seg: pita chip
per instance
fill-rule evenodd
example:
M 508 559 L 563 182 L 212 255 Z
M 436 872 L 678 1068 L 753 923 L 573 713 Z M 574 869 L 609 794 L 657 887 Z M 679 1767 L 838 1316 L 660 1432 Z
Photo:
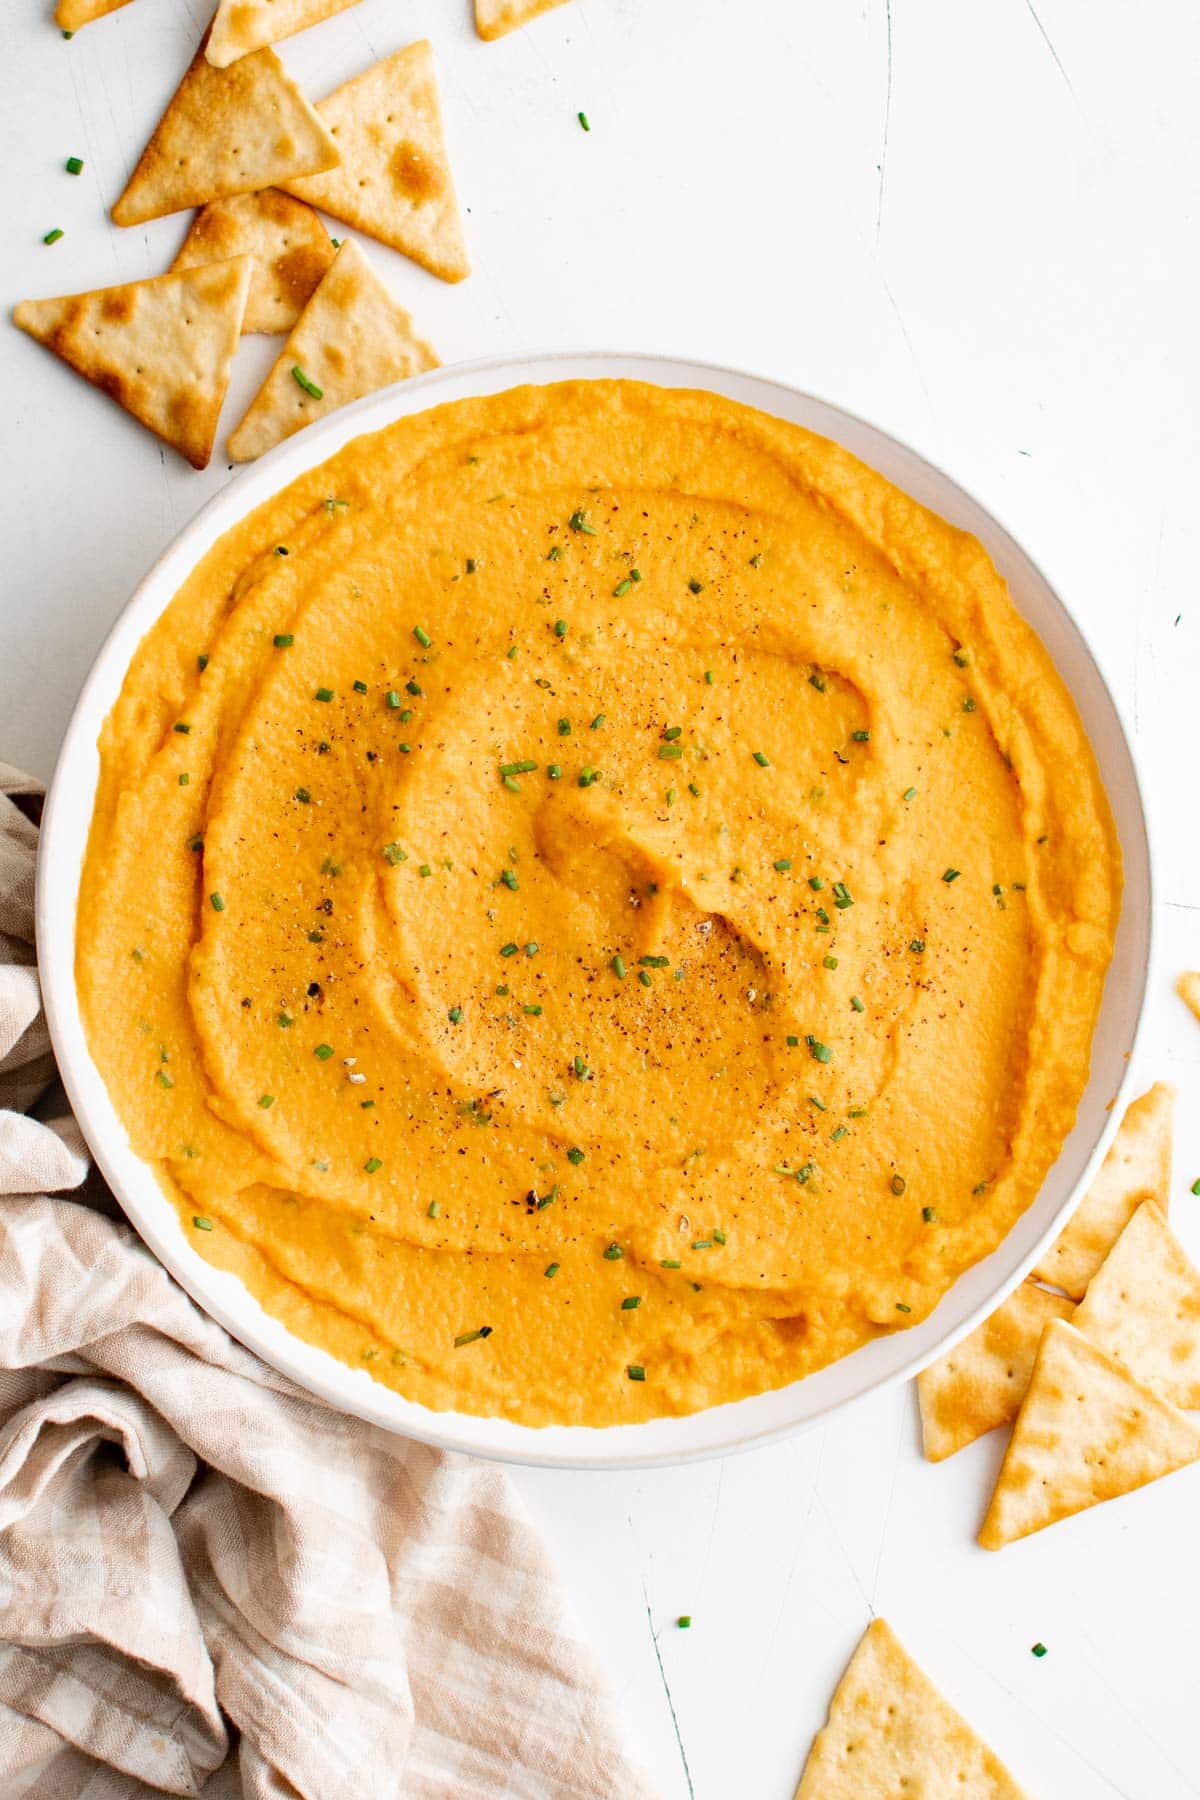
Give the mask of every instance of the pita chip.
M 987 1432 L 1011 1421 L 1017 1414 L 1029 1380 L 1044 1325 L 1050 1318 L 1068 1318 L 1076 1311 L 1072 1301 L 1027 1282 L 1018 1287 L 983 1324 L 918 1376 L 917 1383 L 925 1455 L 932 1462 L 943 1460 Z
M 1184 972 L 1177 978 L 1176 991 L 1180 998 L 1188 1005 L 1198 1022 L 1200 1022 L 1200 972 Z
M 232 461 L 250 461 L 316 419 L 365 394 L 439 364 L 435 352 L 416 335 L 409 314 L 397 303 L 357 245 L 347 240 L 309 302 L 260 391 L 229 440 L 228 451 Z
M 1130 1104 L 1096 1178 L 1066 1227 L 1032 1272 L 1037 1279 L 1065 1290 L 1072 1298 L 1081 1299 L 1089 1282 L 1139 1205 L 1151 1198 L 1166 1208 L 1170 1177 L 1175 1090 L 1161 1081 Z
M 1000 1761 L 949 1703 L 905 1650 L 883 1618 L 874 1620 L 861 1640 L 834 1695 L 825 1727 L 817 1734 L 796 1793 L 796 1800 L 856 1800 L 909 1793 L 931 1800 L 970 1795 L 971 1800 L 1027 1800 L 1024 1793 Z
M 341 153 L 341 166 L 326 173 L 282 182 L 289 192 L 405 254 L 446 281 L 457 282 L 469 273 L 462 223 L 447 154 L 431 46 L 423 39 L 373 65 L 320 102 L 318 109 Z
M 326 229 L 312 209 L 278 190 L 270 188 L 256 194 L 234 196 L 212 202 L 198 213 L 171 268 L 175 270 L 200 266 L 244 254 L 253 256 L 255 264 L 242 329 L 244 333 L 289 331 L 335 257 L 335 250 Z
M 1148 1201 L 1136 1211 L 1089 1287 L 1075 1317 L 1076 1327 L 1092 1341 L 1120 1361 L 1159 1395 L 1181 1408 L 1200 1408 L 1200 1274 L 1173 1233 L 1160 1207 Z
M 20 303 L 13 314 L 16 323 L 107 394 L 199 469 L 208 464 L 240 330 L 252 273 L 251 258 L 243 258 L 73 296 Z
M 1046 1326 L 1023 1405 L 1020 1410 L 979 1537 L 982 1547 L 994 1550 L 1103 1501 L 1120 1496 L 1200 1459 L 1200 1433 L 1187 1416 L 1135 1378 L 1125 1367 L 1064 1320 L 1053 1320 Z
M 287 178 L 335 168 L 339 160 L 338 148 L 320 118 L 268 47 L 219 70 L 207 61 L 202 44 L 160 120 L 125 189 L 111 211 L 115 222 L 125 227 L 219 198 L 281 184 Z
M 282 40 L 324 20 L 354 4 L 358 0 L 220 0 L 212 22 L 206 54 L 208 62 L 218 68 L 225 67 L 249 53 Z
M 475 0 L 475 22 L 479 37 L 489 42 L 497 39 L 562 4 L 565 0 Z
M 84 25 L 110 13 L 127 4 L 129 0 L 59 0 L 55 14 L 55 21 L 62 30 L 73 32 Z

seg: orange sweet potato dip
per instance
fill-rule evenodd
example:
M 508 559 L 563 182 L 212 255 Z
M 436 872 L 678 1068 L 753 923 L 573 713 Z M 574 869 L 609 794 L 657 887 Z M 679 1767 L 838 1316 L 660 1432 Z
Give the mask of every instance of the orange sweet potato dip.
M 212 548 L 140 646 L 101 739 L 102 773 L 83 879 L 76 968 L 91 1047 L 138 1153 L 154 1167 L 198 1252 L 239 1277 L 292 1331 L 430 1407 L 595 1426 L 693 1410 L 779 1386 L 926 1315 L 960 1272 L 993 1249 L 1035 1194 L 1074 1118 L 1119 909 L 1120 852 L 1092 753 L 1066 689 L 978 542 L 933 516 L 832 443 L 711 395 L 597 381 L 518 391 L 438 409 L 360 439 L 253 513 Z

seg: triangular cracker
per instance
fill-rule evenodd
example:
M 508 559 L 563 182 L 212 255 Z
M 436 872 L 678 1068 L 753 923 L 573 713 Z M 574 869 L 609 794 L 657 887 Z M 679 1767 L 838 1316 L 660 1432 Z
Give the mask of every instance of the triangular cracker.
M 226 446 L 232 461 L 252 460 L 306 425 L 354 399 L 439 364 L 435 352 L 415 334 L 410 316 L 395 300 L 356 244 L 347 240 L 309 303 L 259 392 Z M 293 373 L 298 368 L 307 387 Z
M 214 265 L 73 296 L 19 303 L 14 313 L 15 323 L 49 348 L 200 469 L 207 465 L 238 339 L 253 267 L 249 256 Z
M 249 53 L 287 38 L 355 4 L 358 0 L 220 0 L 212 22 L 206 56 L 214 67 L 225 67 Z
M 1199 1023 L 1200 1021 L 1200 972 L 1184 972 L 1177 978 L 1176 991 L 1189 1007 Z
M 255 266 L 242 329 L 244 334 L 257 332 L 276 333 L 289 331 L 335 257 L 335 249 L 325 227 L 311 208 L 276 189 L 267 189 L 259 193 L 216 200 L 198 212 L 171 269 L 175 270 L 205 265 L 245 253 L 254 256 Z
M 1103 1501 L 1118 1497 L 1200 1459 L 1200 1433 L 1184 1413 L 1159 1397 L 1069 1323 L 1057 1319 L 1046 1326 L 1025 1399 L 1015 1425 L 979 1537 L 982 1547 L 994 1550 Z
M 522 26 L 535 18 L 564 3 L 564 0 L 475 0 L 475 22 L 479 37 L 488 41 L 494 40 Z
M 1161 1081 L 1131 1103 L 1096 1177 L 1066 1227 L 1032 1272 L 1040 1280 L 1063 1289 L 1074 1299 L 1081 1299 L 1088 1284 L 1137 1207 L 1147 1199 L 1156 1199 L 1165 1208 L 1169 1189 L 1175 1091 Z
M 268 47 L 220 70 L 208 63 L 202 44 L 168 105 L 111 215 L 117 224 L 128 226 L 226 196 L 283 184 L 284 179 L 335 168 L 339 160 L 338 149 L 323 122 Z
M 1051 1317 L 1069 1318 L 1075 1310 L 1073 1302 L 1028 1282 L 1020 1285 L 983 1324 L 918 1376 L 917 1383 L 925 1455 L 932 1462 L 943 1460 L 987 1432 L 1015 1419 L 1027 1386 L 1044 1325 Z
M 398 250 L 447 281 L 459 281 L 470 272 L 460 214 L 448 160 L 430 43 L 423 39 L 378 62 L 322 100 L 317 108 L 341 151 L 342 167 L 325 174 L 280 183 L 290 192 Z
M 815 1737 L 796 1795 L 796 1800 L 864 1800 L 911 1793 L 914 1800 L 1025 1800 L 1024 1792 L 992 1751 L 955 1710 L 905 1650 L 883 1618 L 874 1620 L 861 1640 L 833 1696 L 827 1723 Z
M 1146 1202 L 1136 1211 L 1089 1287 L 1076 1315 L 1075 1325 L 1093 1342 L 1117 1358 L 1162 1397 L 1183 1408 L 1200 1408 L 1200 1272 L 1190 1261 L 1155 1202 Z
M 127 4 L 129 0 L 58 0 L 55 16 L 56 24 L 65 31 L 74 32 L 84 25 L 110 13 Z

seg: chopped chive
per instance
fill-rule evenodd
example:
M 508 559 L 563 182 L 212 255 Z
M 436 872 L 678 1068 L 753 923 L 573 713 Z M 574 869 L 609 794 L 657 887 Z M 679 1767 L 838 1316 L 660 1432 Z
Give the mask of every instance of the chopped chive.
M 1047 1647 L 1040 1641 L 1031 1647 L 1031 1654 L 1035 1657 L 1040 1659 L 1047 1654 Z
M 423 690 L 413 677 L 406 684 L 405 691 L 410 695 L 414 697 L 423 697 Z
M 499 881 L 511 891 L 518 891 L 519 884 L 515 871 L 511 869 L 503 869 L 499 876 Z
M 291 648 L 294 644 L 294 634 L 286 633 L 275 634 L 273 641 L 275 647 L 280 649 L 285 648 Z
M 770 766 L 769 760 L 763 752 L 756 750 L 753 754 L 753 760 L 761 767 L 765 768 Z
M 678 1629 L 689 1629 L 692 1623 L 692 1619 L 691 1615 L 680 1615 L 676 1621 Z
M 69 174 L 77 176 L 83 171 L 84 163 L 82 159 L 77 156 L 71 156 L 66 160 L 65 169 Z
M 852 741 L 856 742 L 865 743 L 870 741 L 870 734 L 869 730 L 861 729 L 853 731 L 851 735 Z
M 665 968 L 670 966 L 669 958 L 665 956 L 644 955 L 639 958 L 639 965 L 645 967 Z
M 192 1221 L 193 1228 L 199 1230 L 211 1232 L 214 1228 L 213 1221 L 207 1217 L 199 1216 L 193 1216 Z
M 698 1251 L 710 1249 L 714 1247 L 714 1242 L 711 1238 L 692 1241 L 691 1247 L 693 1251 Z
M 381 1159 L 371 1156 L 363 1166 L 366 1173 L 372 1174 L 378 1171 L 382 1166 Z
M 597 535 L 595 528 L 588 523 L 583 509 L 577 509 L 570 517 L 568 521 L 569 528 L 578 533 L 586 535 Z
M 822 1042 L 809 1037 L 808 1046 L 813 1059 L 823 1064 L 828 1064 L 832 1058 L 832 1050 Z
M 567 1156 L 568 1160 L 572 1165 L 577 1166 L 585 1160 L 585 1153 L 580 1147 L 572 1147 L 567 1152 Z
M 600 778 L 599 772 L 587 765 L 581 772 L 578 778 L 578 785 L 582 788 L 587 788 L 596 783 Z
M 182 787 L 188 786 L 190 782 L 190 775 L 186 772 L 181 772 L 178 777 L 178 785 Z
M 703 585 L 697 578 L 691 578 L 687 583 L 689 590 L 692 594 L 697 595 L 703 591 Z
M 407 853 L 398 843 L 393 842 L 383 846 L 382 855 L 389 865 L 395 866 L 408 860 Z
M 281 1028 L 290 1028 L 294 1022 L 293 1018 L 285 1012 L 280 1012 L 277 1016 L 277 1025 Z
M 582 1080 L 588 1079 L 591 1072 L 582 1055 L 576 1054 L 573 1059 L 573 1069 L 577 1079 Z
M 581 111 L 577 114 L 579 125 L 586 132 L 590 132 L 590 123 L 585 112 Z
M 421 878 L 429 878 L 432 874 L 432 867 L 426 863 L 419 866 L 418 872 Z
M 544 1271 L 544 1278 L 553 1278 L 559 1271 L 561 1265 L 556 1262 L 551 1262 Z
M 454 1348 L 463 1347 L 474 1342 L 485 1339 L 491 1335 L 493 1327 L 486 1326 L 481 1328 L 463 1333 L 454 1338 Z
M 792 865 L 792 859 L 786 857 L 775 860 L 772 867 L 778 872 L 785 872 L 791 869 Z
M 916 954 L 921 954 L 925 951 L 926 943 L 923 939 L 915 938 L 909 942 L 909 950 Z
M 971 696 L 967 696 L 962 703 L 962 711 L 965 713 L 973 713 L 976 709 L 976 700 Z
M 859 996 L 853 994 L 850 1001 L 851 1007 L 855 1012 L 860 1013 L 865 1012 L 865 1005 Z
M 388 709 L 393 710 L 399 710 L 402 705 L 402 699 L 400 693 L 395 690 L 388 690 L 385 696 L 385 703 Z
M 623 1259 L 624 1252 L 618 1243 L 612 1241 L 604 1250 L 602 1254 L 605 1260 L 619 1260 Z
M 523 1004 L 523 1011 L 526 1015 L 535 1016 L 541 1016 L 543 1009 L 540 1004 Z
M 156 1073 L 156 1080 L 160 1086 L 166 1089 L 172 1089 L 175 1085 L 173 1079 L 165 1070 L 160 1068 Z
M 510 957 L 517 954 L 519 946 L 513 940 L 501 946 L 499 954 L 503 957 Z
M 943 882 L 949 884 L 960 878 L 960 871 L 952 867 L 946 869 L 941 878 Z
M 419 625 L 413 627 L 412 634 L 415 639 L 422 647 L 427 649 L 431 647 L 432 640 L 427 631 Z
M 515 779 L 509 776 L 502 776 L 502 784 L 508 791 L 516 793 L 521 792 L 519 784 Z
M 667 790 L 665 796 L 665 801 L 668 807 L 674 806 L 678 798 L 676 789 L 672 787 Z
M 662 1259 L 660 1262 L 660 1268 L 671 1270 L 679 1270 L 682 1266 L 681 1262 L 675 1259 Z
M 456 1024 L 461 1022 L 463 1015 L 463 1010 L 461 1006 L 455 1005 L 449 1009 L 447 1015 L 449 1022 Z
M 710 669 L 704 672 L 704 680 L 707 685 L 713 685 L 715 681 L 714 671 Z
M 613 597 L 622 598 L 629 592 L 634 584 L 632 578 L 627 577 L 618 582 L 613 591 Z
M 628 1365 L 626 1370 L 627 1376 L 630 1381 L 641 1382 L 645 1382 L 645 1374 L 644 1367 L 640 1365 Z
M 175 732 L 181 735 L 186 735 L 190 734 L 192 728 L 190 723 L 180 721 L 175 723 L 173 728 Z
M 826 970 L 835 970 L 838 966 L 838 957 L 828 954 L 823 957 L 823 965 Z
M 837 1143 L 843 1140 L 848 1134 L 848 1128 L 844 1126 L 838 1126 L 830 1135 L 830 1143 Z
M 557 728 L 559 736 L 566 736 L 571 735 L 571 723 L 569 718 L 562 717 L 558 721 Z
M 599 730 L 606 722 L 606 715 L 602 712 L 596 715 L 591 722 L 590 728 L 593 730 Z
M 638 980 L 641 985 L 648 988 L 652 985 L 652 978 L 646 969 L 640 969 L 638 975 Z
M 432 1200 L 427 1209 L 426 1216 L 432 1219 L 436 1219 L 440 1216 L 441 1210 L 440 1203 L 436 1200 Z
M 844 882 L 837 882 L 832 885 L 835 899 L 835 907 L 844 910 L 854 904 L 852 896 Z
M 619 979 L 624 979 L 626 974 L 626 965 L 623 958 L 618 953 L 612 957 L 610 966 Z
M 723 1231 L 718 1229 L 713 1231 L 713 1239 L 719 1245 L 724 1246 L 727 1241 L 727 1236 Z
M 848 1108 L 848 1116 L 852 1118 L 860 1118 L 867 1116 L 867 1109 L 864 1105 Z
M 203 849 L 203 837 L 198 834 L 188 840 L 187 848 L 194 853 Z
M 562 769 L 560 764 L 556 763 L 552 763 L 547 766 L 547 774 L 549 779 L 554 780 L 560 779 L 562 774 Z
M 621 1306 L 621 1310 L 635 1310 L 641 1306 L 641 1296 L 627 1296 L 622 1301 Z
M 203 673 L 207 667 L 209 662 L 209 657 L 207 653 L 200 653 L 197 657 L 197 667 L 199 672 Z
M 302 804 L 309 804 L 311 801 L 311 792 L 305 788 L 301 787 L 295 790 L 295 799 Z
M 896 1310 L 906 1314 L 911 1313 L 911 1307 L 903 1302 L 896 1302 Z
M 814 671 L 809 678 L 809 682 L 818 692 L 825 692 L 827 687 L 827 683 L 823 675 L 818 671 Z
M 824 886 L 823 879 L 819 876 L 812 876 L 808 878 L 808 884 L 813 891 L 821 891 Z
M 334 1050 L 332 1046 L 327 1043 L 321 1043 L 314 1048 L 314 1054 L 317 1059 L 322 1061 L 329 1060 L 334 1054 Z
M 924 1206 L 922 1209 L 922 1217 L 925 1224 L 938 1222 L 938 1216 L 934 1208 L 930 1206 Z
M 298 365 L 293 365 L 291 372 L 295 381 L 305 393 L 315 400 L 321 400 L 324 396 L 323 390 L 313 382 L 309 378 Z
M 212 892 L 209 897 L 212 909 L 217 912 L 222 912 L 225 908 L 225 900 L 219 892 Z
M 318 701 L 325 703 L 331 702 L 334 697 L 333 690 L 323 687 L 319 687 L 315 692 L 314 698 Z
M 537 762 L 531 759 L 524 759 L 514 762 L 500 765 L 499 771 L 502 777 L 510 777 L 515 775 L 535 772 L 538 766 Z
M 970 660 L 969 655 L 964 647 L 960 647 L 953 652 L 953 659 L 956 665 L 960 667 L 964 667 L 968 666 Z
M 540 947 L 537 941 L 529 941 L 524 945 L 524 949 L 526 956 L 531 958 L 537 955 Z
M 906 1190 L 906 1181 L 900 1174 L 893 1174 L 890 1180 L 890 1187 L 893 1194 L 897 1196 L 903 1195 Z
M 43 243 L 47 245 L 52 245 L 58 241 L 65 235 L 61 228 L 54 228 L 43 236 Z
M 676 726 L 665 728 L 663 735 L 665 740 L 669 742 L 679 739 L 682 733 L 682 727 Z
M 677 760 L 682 758 L 683 752 L 683 746 L 675 742 L 666 742 L 659 745 L 657 754 L 660 760 Z
M 906 802 L 915 798 L 917 794 L 917 789 L 910 786 L 904 793 L 902 797 Z
M 799 1036 L 790 1033 L 786 1038 L 786 1042 L 789 1047 L 798 1047 L 800 1041 Z
M 275 1102 L 275 1096 L 268 1094 L 264 1094 L 259 1097 L 258 1104 L 260 1108 L 267 1110 L 271 1108 Z

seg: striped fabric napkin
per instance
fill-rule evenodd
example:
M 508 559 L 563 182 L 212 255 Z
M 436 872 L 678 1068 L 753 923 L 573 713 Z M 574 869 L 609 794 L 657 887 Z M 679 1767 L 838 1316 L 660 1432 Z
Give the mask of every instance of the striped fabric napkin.
M 0 1794 L 48 1800 L 113 1800 L 155 1794 L 319 1800 L 565 1800 L 569 1796 L 649 1800 L 653 1789 L 626 1757 L 604 1677 L 572 1628 L 544 1549 L 500 1470 L 401 1439 L 325 1407 L 262 1364 L 199 1311 L 143 1247 L 89 1170 L 77 1128 L 44 1098 L 55 1072 L 41 1013 L 31 937 L 37 787 L 0 763 Z

